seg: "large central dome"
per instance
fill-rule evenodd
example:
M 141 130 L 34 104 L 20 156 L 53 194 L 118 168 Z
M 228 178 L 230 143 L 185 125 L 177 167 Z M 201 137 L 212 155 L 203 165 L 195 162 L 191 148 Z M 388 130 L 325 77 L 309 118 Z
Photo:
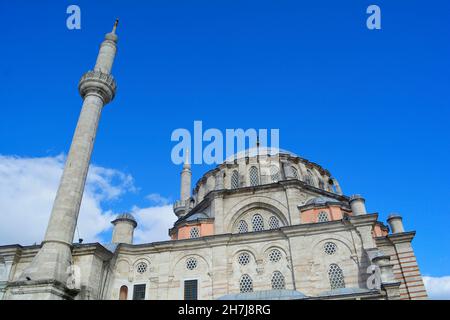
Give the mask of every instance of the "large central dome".
M 228 163 L 233 162 L 236 160 L 248 157 L 263 156 L 274 156 L 280 154 L 284 154 L 289 155 L 293 157 L 298 157 L 298 155 L 286 150 L 273 147 L 253 147 L 238 152 L 230 156 L 225 159 L 224 163 Z

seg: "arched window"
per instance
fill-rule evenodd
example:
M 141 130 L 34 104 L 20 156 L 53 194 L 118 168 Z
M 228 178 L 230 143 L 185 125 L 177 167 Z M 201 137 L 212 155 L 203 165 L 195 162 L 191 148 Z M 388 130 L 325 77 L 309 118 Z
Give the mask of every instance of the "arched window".
M 235 189 L 239 187 L 239 174 L 237 170 L 234 170 L 231 177 L 231 189 Z
M 238 233 L 244 233 L 248 232 L 248 226 L 246 222 L 247 221 L 241 220 L 240 219 L 238 226 Z
M 270 262 L 271 262 L 275 263 L 280 261 L 282 257 L 282 253 L 278 249 L 274 249 L 270 251 L 268 257 Z
M 291 174 L 294 179 L 299 179 L 299 175 L 297 170 L 294 166 L 290 166 Z
M 142 274 L 143 274 L 147 271 L 148 267 L 147 269 L 147 264 L 144 262 L 140 262 L 136 267 L 136 269 L 137 273 Z
M 285 289 L 285 279 L 282 273 L 278 271 L 275 271 L 272 275 L 271 281 L 272 289 L 275 290 L 281 290 Z
M 279 168 L 277 166 L 273 165 L 271 166 L 270 167 L 270 173 L 272 182 L 278 182 L 280 179 L 280 175 Z
M 322 213 L 321 211 L 318 215 L 318 220 L 316 221 L 321 222 L 325 222 L 329 221 L 327 212 L 322 211 Z
M 325 187 L 324 188 L 324 183 L 322 179 L 319 179 L 319 188 L 324 189 Z
M 258 168 L 254 166 L 252 166 L 249 171 L 250 183 L 251 186 L 257 186 L 261 183 L 259 183 L 259 179 Z
M 119 300 L 127 300 L 128 294 L 128 287 L 124 285 L 120 287 L 119 296 Z
M 329 179 L 328 184 L 329 191 L 332 192 L 336 193 L 336 189 L 334 183 L 335 182 L 331 179 Z
M 337 249 L 337 247 L 335 243 L 331 242 L 326 242 L 324 245 L 324 252 L 328 255 L 332 255 L 336 253 Z
M 269 228 L 272 229 L 278 229 L 280 227 L 278 218 L 274 216 L 271 216 L 269 219 Z
M 308 185 L 315 186 L 314 179 L 312 174 L 310 170 L 307 170 L 306 176 L 305 177 L 305 181 Z
M 345 288 L 345 284 L 343 272 L 341 268 L 336 264 L 332 264 L 329 266 L 328 273 L 330 284 L 330 286 L 332 290 L 343 288 Z
M 253 283 L 252 279 L 249 275 L 245 274 L 241 277 L 240 281 L 239 286 L 240 284 L 240 292 L 242 293 L 253 292 Z
M 262 216 L 258 214 L 256 214 L 252 217 L 252 221 L 253 231 L 260 231 L 264 230 L 264 224 Z
M 189 270 L 195 270 L 193 269 L 197 268 L 198 262 L 197 264 L 197 259 L 193 257 L 186 259 L 186 268 Z
M 250 261 L 250 254 L 246 252 L 241 253 L 238 257 L 238 263 L 243 266 L 247 265 Z
M 196 238 L 200 237 L 200 229 L 197 227 L 192 227 L 190 230 L 190 238 Z

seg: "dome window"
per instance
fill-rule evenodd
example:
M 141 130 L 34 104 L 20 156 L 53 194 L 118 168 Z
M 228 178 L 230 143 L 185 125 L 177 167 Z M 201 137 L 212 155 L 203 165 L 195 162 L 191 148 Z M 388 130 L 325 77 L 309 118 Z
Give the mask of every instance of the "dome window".
M 239 188 L 239 174 L 237 170 L 234 170 L 231 177 L 231 189 L 235 189 Z
M 315 186 L 314 179 L 312 174 L 310 170 L 307 170 L 307 175 L 306 173 L 305 181 L 308 185 Z
M 141 262 L 137 265 L 136 269 L 137 273 L 142 274 L 144 274 L 147 270 L 147 264 L 145 262 Z
M 253 186 L 258 186 L 260 184 L 259 179 L 258 168 L 254 166 L 252 166 L 249 171 L 250 181 L 250 185 Z
M 324 183 L 322 179 L 319 179 L 319 188 L 324 189 L 325 189 Z
M 297 170 L 294 166 L 290 166 L 291 176 L 295 179 L 299 179 L 299 175 Z
M 272 182 L 278 182 L 280 179 L 280 175 L 279 168 L 277 166 L 273 165 L 271 166 L 270 167 L 270 174 Z

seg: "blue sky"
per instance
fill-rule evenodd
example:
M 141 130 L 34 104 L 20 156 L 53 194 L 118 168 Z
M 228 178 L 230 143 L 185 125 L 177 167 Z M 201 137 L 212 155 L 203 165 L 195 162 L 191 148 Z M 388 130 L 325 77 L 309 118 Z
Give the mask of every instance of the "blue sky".
M 170 152 L 175 143 L 170 141 L 172 130 L 179 128 L 193 129 L 193 120 L 202 120 L 204 128 L 280 128 L 280 146 L 327 168 L 339 181 L 346 194 L 360 193 L 366 196 L 368 211 L 379 213 L 383 222 L 391 211 L 402 213 L 406 230 L 418 230 L 413 244 L 423 274 L 437 276 L 450 275 L 448 218 L 450 211 L 449 165 L 450 71 L 450 3 L 446 1 L 304 1 L 132 1 L 111 1 L 8 1 L 0 2 L 0 29 L 2 45 L 0 52 L 0 96 L 2 100 L 0 123 L 0 154 L 22 157 L 52 157 L 67 152 L 81 106 L 77 85 L 80 76 L 94 65 L 100 41 L 119 15 L 119 49 L 113 71 L 119 87 L 116 98 L 103 112 L 92 159 L 95 165 L 118 170 L 133 176 L 136 190 L 104 205 L 117 212 L 146 204 L 148 194 L 156 193 L 173 200 L 178 197 L 180 167 L 171 163 Z M 371 4 L 380 5 L 382 13 L 382 30 L 371 31 L 366 28 L 366 7 Z M 66 7 L 75 3 L 81 7 L 81 30 L 67 30 L 66 25 Z M 194 181 L 210 167 L 195 165 Z

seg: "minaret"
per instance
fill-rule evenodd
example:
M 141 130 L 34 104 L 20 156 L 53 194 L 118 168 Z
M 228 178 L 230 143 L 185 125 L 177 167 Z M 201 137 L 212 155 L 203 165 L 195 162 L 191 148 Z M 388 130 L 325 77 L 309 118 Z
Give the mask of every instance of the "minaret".
M 75 131 L 53 207 L 42 246 L 28 268 L 24 270 L 20 280 L 22 292 L 21 300 L 28 291 L 22 291 L 24 287 L 35 286 L 28 294 L 34 299 L 53 299 L 70 298 L 67 289 L 66 282 L 70 274 L 72 260 L 71 249 L 87 175 L 95 138 L 102 108 L 113 99 L 116 91 L 116 82 L 110 73 L 116 52 L 116 46 L 118 38 L 115 33 L 118 23 L 117 19 L 112 30 L 106 35 L 104 40 L 101 44 L 95 66 L 93 71 L 89 71 L 82 76 L 78 87 L 83 103 L 81 111 Z M 41 285 L 36 289 L 36 281 Z M 43 284 L 49 285 L 43 289 Z
M 191 188 L 191 181 L 192 175 L 191 166 L 189 160 L 189 150 L 186 150 L 185 160 L 181 174 L 180 199 L 174 203 L 173 210 L 177 217 L 181 217 L 188 213 L 190 208 Z
M 188 200 L 191 196 L 191 181 L 192 175 L 191 166 L 189 160 L 189 151 L 187 148 L 185 160 L 181 174 L 181 185 L 180 200 L 185 201 L 183 200 Z

